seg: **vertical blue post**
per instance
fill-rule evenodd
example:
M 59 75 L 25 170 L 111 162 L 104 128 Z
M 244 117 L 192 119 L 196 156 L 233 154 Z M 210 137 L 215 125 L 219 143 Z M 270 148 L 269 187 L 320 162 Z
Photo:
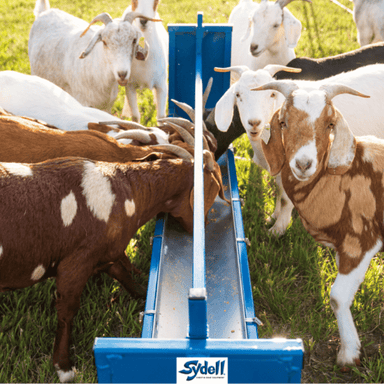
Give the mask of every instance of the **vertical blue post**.
M 189 338 L 196 339 L 205 339 L 208 337 L 207 314 L 207 297 L 205 276 L 206 272 L 205 267 L 205 228 L 204 205 L 204 186 L 203 153 L 202 98 L 203 91 L 202 76 L 202 43 L 204 35 L 202 22 L 203 18 L 203 13 L 198 13 L 197 27 L 196 32 L 196 66 L 195 89 L 195 144 L 194 167 L 194 201 L 193 252 L 192 287 L 189 292 Z

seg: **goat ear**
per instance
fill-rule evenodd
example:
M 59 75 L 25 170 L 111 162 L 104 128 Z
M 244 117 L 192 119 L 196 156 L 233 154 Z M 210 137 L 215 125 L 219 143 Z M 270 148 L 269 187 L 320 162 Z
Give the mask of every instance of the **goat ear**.
M 284 8 L 283 10 L 284 14 L 283 26 L 284 26 L 285 33 L 285 37 L 288 48 L 294 48 L 296 47 L 299 40 L 301 34 L 302 26 L 301 22 L 294 17 L 290 12 L 288 9 Z
M 334 133 L 335 137 L 331 147 L 330 154 L 327 166 L 327 172 L 333 175 L 339 175 L 343 174 L 348 171 L 354 159 L 356 150 L 356 142 L 355 138 L 350 130 L 348 125 L 346 121 L 339 111 L 336 109 L 337 122 L 334 128 Z
M 281 170 L 285 162 L 285 152 L 282 140 L 281 129 L 279 122 L 279 115 L 280 109 L 274 114 L 270 123 L 270 130 L 271 136 L 267 145 L 263 140 L 261 141 L 262 147 L 263 152 L 270 169 L 269 171 L 272 176 L 277 175 Z
M 214 116 L 216 125 L 219 130 L 226 132 L 231 124 L 233 117 L 233 111 L 235 103 L 235 96 L 233 91 L 233 87 L 230 87 L 220 99 L 217 103 L 215 107 L 215 112 Z
M 149 52 L 149 46 L 145 40 L 144 37 L 141 37 L 135 49 L 135 57 L 137 60 L 144 61 L 146 60 Z

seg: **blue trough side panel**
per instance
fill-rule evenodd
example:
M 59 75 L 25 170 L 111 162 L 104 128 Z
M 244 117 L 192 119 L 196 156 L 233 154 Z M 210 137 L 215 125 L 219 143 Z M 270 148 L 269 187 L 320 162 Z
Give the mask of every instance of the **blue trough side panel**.
M 190 362 L 198 360 L 204 363 L 204 358 L 210 357 L 219 359 L 228 358 L 228 367 L 227 373 L 228 383 L 285 383 L 300 382 L 303 357 L 303 345 L 301 340 L 272 339 L 242 340 L 206 339 L 193 340 L 189 339 L 169 340 L 147 339 L 97 338 L 94 347 L 95 358 L 98 369 L 98 382 L 108 383 L 112 382 L 147 383 L 177 383 L 177 358 L 188 357 Z

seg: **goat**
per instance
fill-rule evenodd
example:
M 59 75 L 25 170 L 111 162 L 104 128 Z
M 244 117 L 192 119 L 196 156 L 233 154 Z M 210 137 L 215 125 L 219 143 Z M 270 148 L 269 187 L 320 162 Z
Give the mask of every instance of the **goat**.
M 354 5 L 353 14 L 353 19 L 355 22 L 357 29 L 357 38 L 360 46 L 364 46 L 368 44 L 384 41 L 384 25 L 383 21 L 384 17 L 384 0 L 353 0 Z
M 39 123 L 18 116 L 0 115 L 0 136 L 3 140 L 0 149 L 0 161 L 5 162 L 37 163 L 45 160 L 71 156 L 82 157 L 97 161 L 117 162 L 142 161 L 148 158 L 172 159 L 176 156 L 189 156 L 193 151 L 193 147 L 187 146 L 173 139 L 172 144 L 144 146 L 127 145 L 109 136 L 97 131 L 65 131 L 49 128 Z M 124 135 L 129 137 L 133 140 L 142 140 L 139 130 L 125 131 Z M 210 150 L 207 146 L 203 148 Z
M 20 73 L 13 71 L 0 71 L 0 105 L 9 112 L 18 116 L 26 116 L 47 122 L 50 125 L 66 131 L 91 129 L 101 131 L 113 137 L 115 137 L 120 134 L 122 129 L 145 129 L 141 125 L 119 119 L 108 113 L 95 108 L 85 107 L 70 95 L 59 87 L 47 80 L 39 77 Z M 148 128 L 147 133 L 152 136 L 152 140 L 149 135 L 144 141 L 147 144 L 168 144 L 168 135 L 162 130 L 155 128 Z M 100 121 L 111 121 L 120 128 L 99 124 Z M 133 141 L 126 136 L 120 139 L 122 143 L 128 144 Z
M 344 84 L 355 88 L 364 93 L 368 93 L 373 97 L 364 100 L 356 99 L 351 100 L 346 95 L 341 95 L 334 100 L 335 106 L 340 109 L 348 123 L 354 135 L 358 136 L 365 135 L 374 135 L 380 138 L 384 138 L 384 131 L 382 127 L 382 121 L 384 117 L 384 112 L 381 106 L 381 101 L 384 97 L 384 64 L 376 64 L 363 67 L 322 80 L 316 81 L 296 81 L 300 88 L 308 90 L 317 89 L 324 84 Z M 253 160 L 268 170 L 268 166 L 261 148 L 262 141 L 268 141 L 270 134 L 269 130 L 264 129 L 268 124 L 272 115 L 285 101 L 282 95 L 273 91 L 253 93 L 251 84 L 255 84 L 256 80 L 251 75 L 259 72 L 250 71 L 245 67 L 231 67 L 223 70 L 234 70 L 241 74 L 238 87 L 234 84 L 222 97 L 215 106 L 215 118 L 218 129 L 225 131 L 230 125 L 232 117 L 231 111 L 235 103 L 239 108 L 240 117 L 244 126 L 249 120 L 257 123 L 256 127 L 248 133 L 254 154 Z M 293 206 L 285 192 L 279 174 L 276 179 L 277 185 L 276 207 L 272 217 L 277 220 L 270 230 L 274 235 L 280 235 L 284 233 L 290 221 Z M 257 79 L 258 84 L 262 85 L 264 81 L 260 75 Z M 267 78 L 265 70 L 262 77 Z M 258 104 L 264 107 L 258 110 Z M 271 76 L 269 81 L 273 80 Z
M 350 310 L 355 293 L 363 280 L 371 259 L 383 247 L 383 235 L 384 191 L 383 187 L 384 141 L 371 136 L 361 137 L 354 137 L 345 118 L 331 100 L 337 96 L 344 93 L 363 97 L 368 97 L 347 86 L 340 84 L 323 84 L 319 89 L 310 92 L 300 89 L 298 85 L 291 81 L 270 82 L 256 90 L 271 90 L 281 92 L 286 99 L 281 108 L 274 115 L 271 122 L 271 136 L 268 144 L 262 143 L 264 153 L 273 176 L 281 172 L 284 189 L 294 205 L 306 230 L 320 243 L 335 249 L 338 274 L 330 293 L 330 303 L 338 322 L 341 341 L 341 346 L 337 359 L 339 365 L 359 364 L 360 343 Z
M 157 119 L 166 117 L 166 108 L 168 89 L 168 49 L 169 41 L 168 34 L 162 23 L 154 23 L 148 22 L 148 19 L 135 20 L 134 23 L 141 31 L 150 48 L 148 55 L 145 61 L 139 61 L 135 59 L 132 61 L 131 74 L 128 83 L 125 87 L 126 91 L 122 116 L 127 117 L 132 117 L 133 121 L 140 122 L 140 113 L 138 107 L 136 91 L 137 88 L 147 88 L 154 91 L 155 101 L 157 109 Z M 160 19 L 157 10 L 160 0 L 133 0 L 131 6 L 127 8 L 123 15 L 123 19 L 130 11 L 138 12 L 146 16 L 150 19 Z
M 148 45 L 142 46 L 143 42 L 141 33 L 132 23 L 137 17 L 148 19 L 148 18 L 136 12 L 127 12 L 123 19 L 112 19 L 108 13 L 103 13 L 95 17 L 88 26 L 85 21 L 57 9 L 50 9 L 49 0 L 37 0 L 35 10 L 36 19 L 31 28 L 28 46 L 32 74 L 40 76 L 51 81 L 66 91 L 85 106 L 98 108 L 109 112 L 118 94 L 118 84 L 122 86 L 127 85 L 131 70 L 131 66 L 133 58 L 144 60 L 148 52 Z M 104 28 L 92 25 L 99 21 L 105 24 Z M 150 21 L 159 21 L 154 19 Z
M 294 50 L 297 44 L 301 34 L 301 22 L 293 16 L 291 12 L 285 7 L 293 0 L 276 0 L 274 3 L 267 0 L 262 0 L 259 4 L 251 1 L 253 0 L 240 0 L 239 4 L 235 7 L 230 15 L 228 23 L 233 24 L 231 66 L 235 66 L 244 65 L 253 70 L 264 68 L 267 64 L 276 64 L 285 65 L 296 56 Z M 232 83 L 238 79 L 236 74 L 232 72 L 231 77 Z
M 298 73 L 277 72 L 274 76 L 277 80 L 287 79 L 300 80 L 319 80 L 336 75 L 340 73 L 350 71 L 358 68 L 362 66 L 379 63 L 384 63 L 384 43 L 376 43 L 348 52 L 334 56 L 316 59 L 304 57 L 296 58 L 290 61 L 286 67 L 300 68 L 302 71 Z
M 160 212 L 167 212 L 176 218 L 189 233 L 193 231 L 193 160 L 175 159 L 133 163 L 115 163 L 99 162 L 81 158 L 66 157 L 35 164 L 17 163 L 0 163 L 0 292 L 28 287 L 49 277 L 56 277 L 58 323 L 53 355 L 53 363 L 62 382 L 73 380 L 75 373 L 69 357 L 69 342 L 73 319 L 79 309 L 81 293 L 89 277 L 98 272 L 104 272 L 116 279 L 130 292 L 137 295 L 141 293 L 127 273 L 133 268 L 124 252 L 129 241 L 139 228 Z M 220 168 L 209 151 L 204 151 L 204 211 L 206 217 L 217 195 L 224 197 Z

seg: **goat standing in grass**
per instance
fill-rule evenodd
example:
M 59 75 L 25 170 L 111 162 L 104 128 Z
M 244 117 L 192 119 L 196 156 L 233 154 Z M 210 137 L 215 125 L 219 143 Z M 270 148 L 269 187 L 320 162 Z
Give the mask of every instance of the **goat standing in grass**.
M 140 114 L 138 106 L 136 93 L 138 88 L 146 88 L 153 90 L 157 111 L 157 119 L 166 117 L 166 108 L 168 89 L 168 49 L 169 41 L 168 34 L 162 23 L 154 23 L 147 20 L 160 18 L 157 10 L 160 0 L 133 0 L 131 6 L 124 12 L 123 19 L 127 13 L 134 11 L 146 16 L 148 19 L 135 20 L 134 24 L 142 33 L 150 48 L 147 57 L 145 61 L 134 59 L 132 60 L 131 74 L 128 83 L 125 87 L 126 92 L 122 116 L 131 117 L 133 121 L 140 122 Z
M 281 108 L 274 115 L 271 121 L 271 136 L 268 144 L 262 143 L 263 150 L 273 176 L 281 172 L 284 189 L 296 208 L 306 230 L 318 241 L 324 245 L 335 249 L 337 266 L 339 272 L 331 290 L 330 303 L 338 322 L 341 341 L 341 346 L 337 360 L 341 366 L 359 364 L 360 343 L 350 309 L 355 294 L 363 280 L 373 256 L 383 249 L 384 229 L 384 141 L 371 136 L 354 137 L 346 121 L 340 111 L 333 106 L 332 99 L 341 94 L 349 94 L 364 97 L 368 97 L 344 85 L 332 84 L 324 84 L 319 90 L 307 91 L 300 89 L 293 81 L 272 82 L 257 88 L 257 91 L 273 90 L 283 94 L 286 99 Z
M 180 221 L 184 228 L 191 233 L 193 229 L 193 161 L 180 159 L 121 164 L 92 161 L 84 158 L 61 158 L 36 164 L 14 163 L 0 163 L 0 292 L 28 287 L 49 277 L 56 277 L 58 324 L 53 355 L 53 363 L 62 382 L 73 380 L 75 372 L 69 357 L 70 338 L 73 319 L 79 309 L 81 293 L 88 279 L 95 273 L 104 272 L 117 280 L 134 295 L 141 295 L 145 292 L 130 279 L 131 265 L 124 251 L 131 238 L 141 226 L 161 212 L 168 212 Z M 220 168 L 209 151 L 205 151 L 204 184 L 205 213 L 206 217 L 217 195 L 224 197 Z
M 112 19 L 108 13 L 103 13 L 95 17 L 89 25 L 83 20 L 57 9 L 50 9 L 49 0 L 37 0 L 35 10 L 36 19 L 31 29 L 28 46 L 32 74 L 46 78 L 66 91 L 85 106 L 94 107 L 110 112 L 118 93 L 118 85 L 126 86 L 131 73 L 131 66 L 134 58 L 144 60 L 148 52 L 148 46 L 142 47 L 142 34 L 132 23 L 137 17 L 148 19 L 148 18 L 136 12 L 129 12 L 121 19 Z M 102 22 L 105 27 L 92 26 L 97 22 Z M 154 19 L 150 21 L 160 21 Z

